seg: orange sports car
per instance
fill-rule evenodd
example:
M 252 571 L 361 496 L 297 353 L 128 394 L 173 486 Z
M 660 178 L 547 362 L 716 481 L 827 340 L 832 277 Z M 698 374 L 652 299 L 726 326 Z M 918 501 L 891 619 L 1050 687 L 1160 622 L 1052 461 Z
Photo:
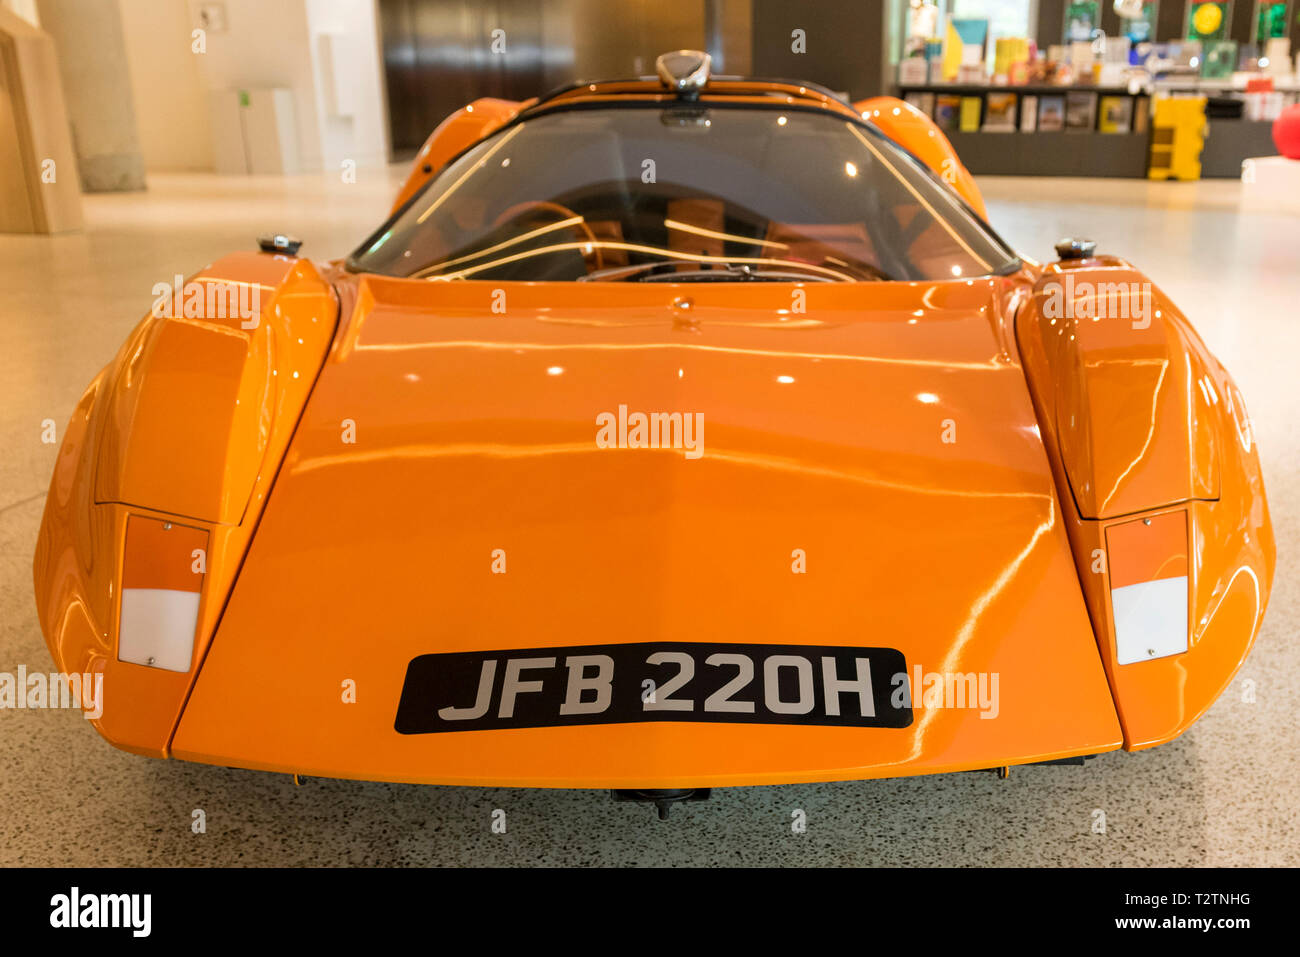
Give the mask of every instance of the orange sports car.
M 1134 266 L 1076 239 L 1045 265 L 1017 255 L 990 229 L 978 188 L 927 116 L 889 97 L 850 104 L 813 84 L 711 76 L 706 55 L 683 50 L 659 59 L 659 77 L 572 86 L 525 103 L 481 99 L 446 119 L 424 145 L 390 216 L 346 261 L 313 265 L 281 234 L 168 286 L 74 409 L 52 479 L 34 562 L 40 621 L 58 669 L 79 678 L 95 728 L 114 745 L 139 754 L 298 774 L 432 784 L 600 788 L 666 806 L 722 786 L 874 778 L 1064 761 L 1167 742 L 1191 726 L 1232 680 L 1256 636 L 1272 582 L 1274 543 L 1251 426 L 1240 392 L 1179 310 Z

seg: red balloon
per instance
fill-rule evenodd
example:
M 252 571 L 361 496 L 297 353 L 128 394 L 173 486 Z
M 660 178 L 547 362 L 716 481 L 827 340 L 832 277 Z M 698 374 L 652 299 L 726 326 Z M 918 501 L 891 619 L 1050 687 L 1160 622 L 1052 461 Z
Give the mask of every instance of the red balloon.
M 1277 148 L 1282 155 L 1293 160 L 1300 160 L 1300 104 L 1293 104 L 1283 110 L 1273 124 L 1272 133 L 1273 140 Z

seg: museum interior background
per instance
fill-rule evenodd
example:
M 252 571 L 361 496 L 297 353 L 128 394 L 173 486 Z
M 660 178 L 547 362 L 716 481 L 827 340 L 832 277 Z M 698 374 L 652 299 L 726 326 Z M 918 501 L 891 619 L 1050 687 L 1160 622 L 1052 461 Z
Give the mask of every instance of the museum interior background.
M 1174 178 L 1239 177 L 1245 159 L 1272 154 L 1271 120 L 1297 97 L 1296 51 L 1300 44 L 1298 0 L 940 0 L 656 0 L 284 0 L 0 0 L 0 114 L 1 231 L 55 232 L 77 226 L 75 185 L 44 209 L 24 210 L 44 157 L 73 153 L 83 191 L 142 190 L 150 172 L 291 173 L 380 166 L 409 158 L 443 117 L 479 96 L 523 99 L 575 80 L 650 74 L 656 54 L 678 47 L 707 49 L 718 73 L 809 79 L 855 99 L 883 93 L 905 96 L 944 127 L 967 166 L 977 174 L 1145 176 L 1163 162 Z M 1153 126 L 1181 123 L 1199 152 L 1193 165 L 1153 153 Z M 1195 118 L 1160 118 L 1157 99 L 1205 99 Z

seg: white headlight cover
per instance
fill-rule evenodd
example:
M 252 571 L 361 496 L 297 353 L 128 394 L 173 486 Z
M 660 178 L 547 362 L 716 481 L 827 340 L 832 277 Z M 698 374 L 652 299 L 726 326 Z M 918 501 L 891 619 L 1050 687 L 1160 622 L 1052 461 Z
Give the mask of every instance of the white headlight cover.
M 147 516 L 131 515 L 128 520 L 123 557 L 117 657 L 119 661 L 175 672 L 188 672 L 192 665 L 203 582 L 206 570 L 207 530 Z
M 122 591 L 118 660 L 178 672 L 190 671 L 197 622 L 200 593 L 167 589 L 127 588 Z
M 1186 652 L 1188 648 L 1188 576 L 1182 575 L 1113 588 L 1111 594 L 1118 664 L 1124 665 Z

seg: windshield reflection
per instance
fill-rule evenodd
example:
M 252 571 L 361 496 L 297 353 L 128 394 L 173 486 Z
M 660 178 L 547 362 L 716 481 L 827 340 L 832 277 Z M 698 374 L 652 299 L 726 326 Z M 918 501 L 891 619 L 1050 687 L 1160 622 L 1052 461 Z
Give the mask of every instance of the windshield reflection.
M 825 112 L 730 106 L 710 108 L 708 124 L 684 125 L 661 122 L 662 109 L 623 106 L 558 110 L 521 121 L 474 147 L 447 168 L 348 261 L 353 270 L 440 281 L 468 279 L 634 282 L 677 281 L 831 281 L 929 280 L 988 275 L 1013 267 L 1015 257 L 955 196 L 882 135 Z

